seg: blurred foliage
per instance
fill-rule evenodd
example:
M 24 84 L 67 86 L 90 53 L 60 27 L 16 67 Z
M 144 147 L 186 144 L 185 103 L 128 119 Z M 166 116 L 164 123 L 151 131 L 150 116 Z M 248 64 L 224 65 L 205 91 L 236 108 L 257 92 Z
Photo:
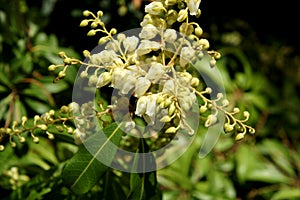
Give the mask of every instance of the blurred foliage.
M 221 72 L 229 99 L 242 109 L 247 108 L 251 114 L 250 121 L 256 129 L 255 137 L 249 136 L 241 142 L 236 142 L 228 135 L 222 134 L 214 150 L 206 157 L 201 160 L 198 156 L 204 130 L 200 130 L 193 144 L 184 155 L 170 166 L 157 172 L 159 186 L 164 200 L 173 199 L 227 200 L 234 199 L 300 199 L 300 147 L 299 143 L 300 105 L 299 91 L 300 83 L 300 56 L 297 47 L 280 39 L 280 34 L 269 38 L 267 42 L 259 36 L 259 31 L 246 21 L 235 16 L 224 21 L 205 20 L 206 27 L 205 34 L 213 43 L 213 48 L 221 52 L 223 58 L 216 63 Z M 96 41 L 85 37 L 86 32 L 78 27 L 82 11 L 86 9 L 93 11 L 100 9 L 109 14 L 106 19 L 109 26 L 114 26 L 120 31 L 136 27 L 142 15 L 144 2 L 136 0 L 102 1 L 89 0 L 85 2 L 60 0 L 29 1 L 21 0 L 6 1 L 0 4 L 0 120 L 1 126 L 8 126 L 10 122 L 24 115 L 34 115 L 34 113 L 42 113 L 67 102 L 66 96 L 71 94 L 72 82 L 76 74 L 75 68 L 72 76 L 56 84 L 51 83 L 55 77 L 46 70 L 50 63 L 58 63 L 57 52 L 64 51 L 73 56 L 78 58 L 83 48 L 93 48 Z M 17 145 L 13 150 L 8 144 L 5 151 L 0 153 L 0 189 L 1 199 L 100 199 L 106 184 L 113 185 L 117 192 L 107 191 L 109 195 L 118 194 L 113 199 L 124 197 L 130 190 L 129 186 L 130 178 L 127 174 L 110 170 L 105 174 L 105 178 L 90 191 L 83 195 L 75 195 L 63 184 L 61 175 L 64 164 L 77 150 L 70 137 L 51 141 L 42 138 L 37 146 L 32 142 Z M 9 174 L 17 166 L 21 182 L 15 182 Z M 201 9 L 208 14 L 205 7 L 200 5 Z M 119 23 L 125 21 L 129 23 Z

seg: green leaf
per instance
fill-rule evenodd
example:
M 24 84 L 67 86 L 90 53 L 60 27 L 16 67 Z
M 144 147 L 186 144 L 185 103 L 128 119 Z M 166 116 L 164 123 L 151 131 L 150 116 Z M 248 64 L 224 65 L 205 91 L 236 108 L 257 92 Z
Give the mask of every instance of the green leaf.
M 49 105 L 45 103 L 40 102 L 30 98 L 26 98 L 24 99 L 27 105 L 34 111 L 40 114 L 44 113 L 50 110 L 51 109 Z
M 279 200 L 296 199 L 300 199 L 300 189 L 298 188 L 283 188 L 285 189 L 281 189 L 272 196 L 271 200 Z
M 136 173 L 131 173 L 130 178 L 130 192 L 128 196 L 128 200 L 133 200 L 154 199 L 161 199 L 161 195 L 157 188 L 157 182 L 156 171 L 152 171 L 154 172 Z M 140 153 L 144 153 L 148 152 L 148 148 L 146 142 L 142 139 L 134 161 L 134 166 L 142 167 L 144 167 L 148 165 L 155 165 L 155 159 L 153 156 L 149 159 L 143 159 L 143 155 L 142 157 Z
M 267 183 L 290 183 L 291 179 L 279 171 L 276 166 L 272 163 L 265 159 L 257 149 L 251 148 L 248 146 L 244 144 L 245 145 L 241 146 L 237 152 L 236 158 L 237 160 L 237 174 L 240 181 L 243 182 L 248 180 L 251 181 L 259 181 Z
M 115 154 L 117 150 L 114 145 L 110 145 L 112 141 L 116 146 L 120 142 L 122 134 L 120 127 L 121 126 L 114 123 L 110 125 L 103 129 L 104 134 L 99 134 L 95 133 L 86 140 L 85 143 L 80 146 L 78 152 L 67 162 L 62 174 L 63 180 L 65 185 L 69 186 L 72 191 L 77 194 L 83 194 L 89 191 L 98 181 L 104 174 L 107 171 L 108 167 L 100 162 L 98 158 L 104 159 L 108 162 L 112 162 Z M 89 146 L 89 150 L 85 149 Z M 88 151 L 92 151 L 92 154 Z

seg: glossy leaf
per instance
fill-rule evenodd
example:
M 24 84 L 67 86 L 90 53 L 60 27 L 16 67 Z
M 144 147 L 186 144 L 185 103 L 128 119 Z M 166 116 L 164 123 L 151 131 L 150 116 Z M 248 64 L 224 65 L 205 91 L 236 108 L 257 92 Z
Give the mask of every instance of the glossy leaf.
M 157 189 L 157 184 L 156 171 L 152 171 L 154 172 L 138 173 L 131 173 L 130 178 L 130 193 L 128 197 L 128 200 L 135 200 L 152 199 L 150 198 L 156 199 L 160 199 L 160 194 Z M 147 146 L 143 139 L 142 141 L 141 139 L 139 150 L 137 151 L 137 155 L 140 155 L 135 157 L 134 164 L 135 162 L 134 166 L 141 167 L 145 167 L 148 165 L 155 165 L 155 161 L 154 157 L 148 158 L 147 160 L 142 158 L 144 157 L 138 153 L 143 152 L 143 153 L 148 152 Z
M 122 132 L 119 126 L 115 123 L 103 129 L 104 134 L 96 134 L 96 133 L 88 138 L 83 145 L 80 146 L 78 151 L 67 163 L 63 171 L 62 175 L 64 182 L 74 193 L 79 194 L 83 194 L 89 191 L 98 181 L 104 174 L 107 170 L 109 168 L 98 160 L 99 157 L 104 156 L 108 160 L 112 161 L 117 149 L 110 146 L 110 142 L 112 142 L 116 145 L 119 143 L 122 135 Z M 93 152 L 94 150 L 93 156 L 90 152 L 91 148 Z M 85 147 L 88 146 L 89 150 Z

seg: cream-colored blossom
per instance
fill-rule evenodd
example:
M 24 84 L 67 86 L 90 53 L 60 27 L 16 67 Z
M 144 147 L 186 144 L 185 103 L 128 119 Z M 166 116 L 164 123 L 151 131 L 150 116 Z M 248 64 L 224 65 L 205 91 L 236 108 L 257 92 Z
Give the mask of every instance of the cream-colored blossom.
M 151 85 L 151 84 L 150 80 L 145 77 L 139 77 L 136 82 L 135 85 L 135 95 L 136 97 L 140 97 L 144 95 L 147 91 Z
M 126 51 L 130 52 L 135 50 L 138 44 L 139 40 L 136 36 L 130 36 L 132 37 L 128 37 L 123 41 L 123 45 L 125 49 L 125 51 Z
M 149 4 L 145 6 L 145 12 L 150 14 L 153 15 L 160 15 L 165 9 L 162 3 L 160 2 L 155 1 L 153 2 L 152 2 Z
M 190 15 L 196 15 L 197 13 L 198 8 L 199 10 L 199 6 L 201 2 L 201 0 L 186 0 L 187 5 L 190 12 Z
M 164 41 L 171 43 L 173 43 L 177 38 L 177 34 L 176 30 L 172 29 L 169 29 L 165 30 L 163 37 Z
M 139 35 L 140 38 L 144 39 L 149 40 L 153 38 L 157 35 L 158 31 L 158 30 L 155 26 L 151 24 L 147 24 L 147 25 L 143 27 L 140 34 Z

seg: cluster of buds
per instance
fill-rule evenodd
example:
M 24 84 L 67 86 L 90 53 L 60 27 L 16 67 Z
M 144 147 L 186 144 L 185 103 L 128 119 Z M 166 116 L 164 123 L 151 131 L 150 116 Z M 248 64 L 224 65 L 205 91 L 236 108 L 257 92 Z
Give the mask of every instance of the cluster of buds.
M 71 125 L 67 125 L 66 122 L 74 120 L 72 115 L 73 111 L 73 103 L 71 103 L 67 106 L 62 106 L 58 112 L 51 110 L 41 115 L 35 115 L 33 119 L 29 119 L 25 116 L 21 117 L 21 122 L 14 121 L 11 128 L 0 128 L 0 141 L 4 140 L 8 135 L 9 139 L 10 147 L 17 147 L 16 139 L 21 143 L 26 142 L 29 134 L 34 143 L 39 143 L 39 133 L 45 133 L 48 139 L 55 139 L 54 133 L 61 132 L 65 132 L 69 134 L 73 134 L 74 130 Z M 5 145 L 0 145 L 0 149 L 1 151 L 5 149 Z
M 44 130 L 51 139 L 51 134 L 48 129 L 49 124 L 75 135 L 75 143 L 81 143 L 95 128 L 94 116 L 105 126 L 105 116 L 109 116 L 109 121 L 116 120 L 116 112 L 126 110 L 125 124 L 125 130 L 136 130 L 136 119 L 142 119 L 146 125 L 154 127 L 163 124 L 160 130 L 151 138 L 163 138 L 157 142 L 163 143 L 174 136 L 179 130 L 183 130 L 189 135 L 194 135 L 196 131 L 190 124 L 188 119 L 191 112 L 197 107 L 199 114 L 204 116 L 208 109 L 212 112 L 206 116 L 205 127 L 210 127 L 218 121 L 217 117 L 219 112 L 225 113 L 226 119 L 224 127 L 225 132 L 237 131 L 236 139 L 242 139 L 248 130 L 251 134 L 255 132 L 253 128 L 245 124 L 249 117 L 249 112 L 244 112 L 244 119 L 238 120 L 235 115 L 240 111 L 235 107 L 232 112 L 226 110 L 229 104 L 228 100 L 224 99 L 221 93 L 217 95 L 216 99 L 211 99 L 206 96 L 212 93 L 212 88 L 204 88 L 205 82 L 200 80 L 193 67 L 204 57 L 209 57 L 210 67 L 214 67 L 217 59 L 221 57 L 220 53 L 208 49 L 210 45 L 207 39 L 202 37 L 203 31 L 198 23 L 191 21 L 191 17 L 198 17 L 202 14 L 199 8 L 200 0 L 167 0 L 163 1 L 153 1 L 145 7 L 145 15 L 141 23 L 141 29 L 136 29 L 128 34 L 122 33 L 118 34 L 116 29 L 107 30 L 102 20 L 103 12 L 99 11 L 95 14 L 89 11 L 84 11 L 83 15 L 90 18 L 84 20 L 80 23 L 81 27 L 90 25 L 91 29 L 86 35 L 93 36 L 99 32 L 105 35 L 98 40 L 102 47 L 100 52 L 92 53 L 86 50 L 83 53 L 86 58 L 84 62 L 67 56 L 63 51 L 58 54 L 63 60 L 63 65 L 49 65 L 50 72 L 63 67 L 55 81 L 66 76 L 67 69 L 70 65 L 79 64 L 83 66 L 84 70 L 80 71 L 79 78 L 86 79 L 89 87 L 93 87 L 100 91 L 101 88 L 112 88 L 119 95 L 111 98 L 111 104 L 105 108 L 101 105 L 94 102 L 85 102 L 80 106 L 75 103 L 62 107 L 58 115 L 54 117 L 54 113 L 51 111 L 43 116 L 35 118 L 33 128 L 26 128 L 26 119 L 22 121 L 21 129 L 16 128 L 17 122 L 12 129 L 0 129 L 0 138 L 5 132 L 12 136 L 12 132 L 20 138 L 22 132 L 31 132 L 34 141 L 38 141 L 33 130 L 37 128 Z M 74 120 L 76 126 L 75 130 L 65 124 L 69 120 Z M 199 106 L 198 101 L 205 102 Z M 123 109 L 124 105 L 131 108 Z M 55 123 L 61 123 L 60 127 Z M 173 28 L 178 26 L 178 30 Z M 70 113 L 74 114 L 72 118 Z M 146 134 L 142 132 L 140 135 Z

